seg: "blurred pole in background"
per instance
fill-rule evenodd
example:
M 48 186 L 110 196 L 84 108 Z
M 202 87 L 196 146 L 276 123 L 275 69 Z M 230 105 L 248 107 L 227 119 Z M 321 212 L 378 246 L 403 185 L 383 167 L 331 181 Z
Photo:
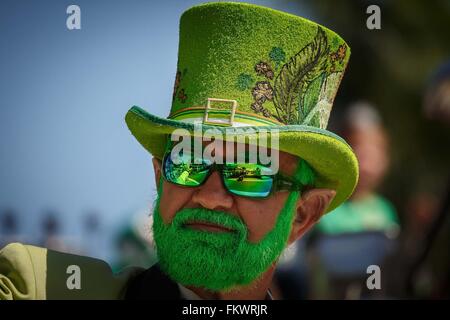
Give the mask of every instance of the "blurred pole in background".
M 17 212 L 11 208 L 6 208 L 1 212 L 0 217 L 0 248 L 8 243 L 18 241 L 20 240 L 19 232 L 19 225 Z
M 65 252 L 69 252 L 69 251 L 61 237 L 62 226 L 61 223 L 60 218 L 62 215 L 57 211 L 48 209 L 43 212 L 41 223 L 41 230 L 42 234 L 41 238 L 38 243 L 39 246 L 47 248 L 52 250 Z
M 104 243 L 105 234 L 100 221 L 101 216 L 98 212 L 94 210 L 90 210 L 84 214 L 81 218 L 82 228 L 82 250 L 83 254 L 101 259 L 105 259 L 105 252 Z

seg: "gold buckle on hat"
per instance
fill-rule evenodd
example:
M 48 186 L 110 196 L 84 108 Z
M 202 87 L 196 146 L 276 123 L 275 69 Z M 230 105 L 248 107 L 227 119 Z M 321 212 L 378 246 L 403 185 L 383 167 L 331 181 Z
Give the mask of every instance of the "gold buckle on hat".
M 235 100 L 224 99 L 214 98 L 207 98 L 207 103 L 205 108 L 205 112 L 203 122 L 204 124 L 223 125 L 229 126 L 233 126 L 234 122 L 234 118 L 237 106 L 237 101 Z M 231 103 L 231 112 L 230 117 L 228 121 L 220 120 L 212 120 L 208 119 L 208 112 L 212 110 L 222 110 L 220 109 L 215 109 L 211 108 L 211 102 L 224 102 Z

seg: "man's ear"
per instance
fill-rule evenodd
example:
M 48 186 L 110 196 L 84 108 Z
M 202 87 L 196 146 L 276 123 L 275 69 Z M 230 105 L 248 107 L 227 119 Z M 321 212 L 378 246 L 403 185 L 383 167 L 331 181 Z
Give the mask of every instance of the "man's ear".
M 161 176 L 161 161 L 158 159 L 154 157 L 153 156 L 152 161 L 154 169 L 155 183 L 157 189 L 158 189 L 159 183 Z
M 324 213 L 335 196 L 336 192 L 330 189 L 312 189 L 303 193 L 297 204 L 296 215 L 292 227 L 288 242 L 290 244 L 298 239 L 317 222 Z

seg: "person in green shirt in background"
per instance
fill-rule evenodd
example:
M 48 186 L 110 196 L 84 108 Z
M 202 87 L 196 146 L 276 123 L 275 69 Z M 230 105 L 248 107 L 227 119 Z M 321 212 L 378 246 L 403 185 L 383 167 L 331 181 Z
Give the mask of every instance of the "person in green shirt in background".
M 386 174 L 389 164 L 389 140 L 380 118 L 374 107 L 364 102 L 358 102 L 351 106 L 345 116 L 343 134 L 355 152 L 359 161 L 360 173 L 359 181 L 354 193 L 350 199 L 319 222 L 317 228 L 320 233 L 333 234 L 368 231 L 384 231 L 394 235 L 400 230 L 396 210 L 389 200 L 377 193 L 377 189 Z
M 341 134 L 345 137 L 353 149 L 358 159 L 360 171 L 359 181 L 352 197 L 321 220 L 314 230 L 311 239 L 311 255 L 313 268 L 312 297 L 352 299 L 371 298 L 382 291 L 366 289 L 367 269 L 370 265 L 382 266 L 385 260 L 394 250 L 400 229 L 397 213 L 392 203 L 377 191 L 389 167 L 389 139 L 380 117 L 375 108 L 367 102 L 358 102 L 350 106 L 344 117 Z

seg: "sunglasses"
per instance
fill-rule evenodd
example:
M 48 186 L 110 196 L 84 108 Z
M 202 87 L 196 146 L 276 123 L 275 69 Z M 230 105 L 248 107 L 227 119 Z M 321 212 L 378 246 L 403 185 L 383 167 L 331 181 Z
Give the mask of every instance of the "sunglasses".
M 189 154 L 182 154 L 172 155 L 170 151 L 165 154 L 163 159 L 162 174 L 165 180 L 174 184 L 187 187 L 197 187 L 203 185 L 213 171 L 218 171 L 221 176 L 223 184 L 227 191 L 235 195 L 253 198 L 264 198 L 268 197 L 275 192 L 283 190 L 296 191 L 301 190 L 304 186 L 285 176 L 280 173 L 275 173 L 268 167 L 261 164 L 253 163 L 227 163 L 221 164 L 213 163 L 208 159 L 194 159 L 193 155 Z

